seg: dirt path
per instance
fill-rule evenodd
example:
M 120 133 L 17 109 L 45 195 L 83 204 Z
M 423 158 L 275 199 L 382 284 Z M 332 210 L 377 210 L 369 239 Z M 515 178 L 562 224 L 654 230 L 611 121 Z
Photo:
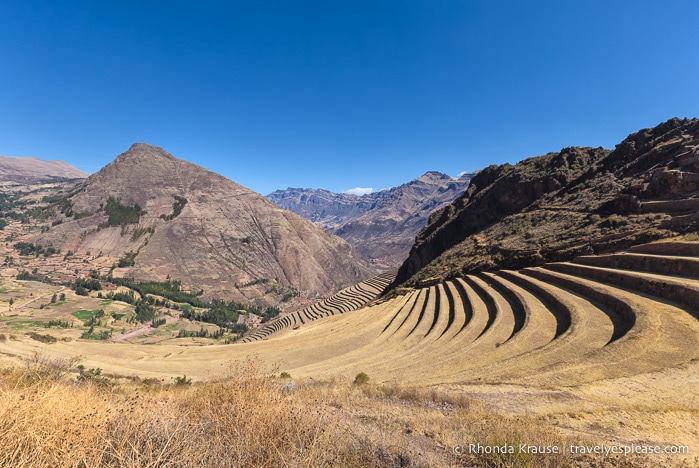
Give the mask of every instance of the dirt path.
M 127 340 L 131 338 L 145 334 L 150 330 L 154 330 L 149 322 L 149 324 L 125 334 L 118 337 L 112 339 L 111 341 L 115 343 L 121 342 Z M 167 324 L 175 320 L 171 317 L 167 315 L 159 318 L 165 318 Z
M 142 335 L 153 329 L 149 324 L 133 331 L 112 339 L 112 342 L 116 343 L 124 341 L 134 337 Z
M 65 286 L 64 286 L 56 292 L 44 294 L 31 299 L 24 303 L 18 306 L 14 307 L 14 310 L 18 310 L 23 308 L 29 304 L 42 298 L 51 295 L 56 294 L 61 291 L 65 290 Z M 8 307 L 8 311 L 12 310 L 12 306 Z

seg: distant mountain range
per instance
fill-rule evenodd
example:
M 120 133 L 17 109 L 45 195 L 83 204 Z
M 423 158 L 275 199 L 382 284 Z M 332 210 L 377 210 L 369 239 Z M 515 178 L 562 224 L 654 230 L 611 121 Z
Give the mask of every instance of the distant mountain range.
M 87 178 L 88 174 L 62 161 L 47 161 L 39 159 L 35 157 L 22 157 L 0 156 L 0 181 L 8 181 L 20 183 L 34 183 L 42 180 L 61 179 L 82 179 Z
M 120 260 L 113 276 L 128 276 L 143 280 L 163 280 L 172 276 L 194 290 L 205 289 L 207 293 L 243 301 L 257 300 L 268 303 L 278 302 L 283 295 L 295 290 L 306 296 L 325 295 L 373 276 L 377 271 L 356 255 L 348 243 L 298 215 L 278 208 L 260 195 L 220 175 L 173 156 L 160 148 L 138 143 L 57 201 L 54 217 L 46 220 L 51 226 L 30 240 L 41 245 L 51 245 L 84 256 L 97 256 Z
M 405 260 L 419 230 L 425 226 L 432 212 L 450 203 L 465 191 L 474 173 L 466 174 L 456 179 L 440 172 L 429 172 L 401 186 L 361 196 L 343 193 L 334 193 L 326 190 L 293 188 L 273 192 L 266 197 L 281 208 L 292 211 L 335 233 L 353 245 L 357 253 L 369 259 L 376 266 L 382 268 L 396 267 Z

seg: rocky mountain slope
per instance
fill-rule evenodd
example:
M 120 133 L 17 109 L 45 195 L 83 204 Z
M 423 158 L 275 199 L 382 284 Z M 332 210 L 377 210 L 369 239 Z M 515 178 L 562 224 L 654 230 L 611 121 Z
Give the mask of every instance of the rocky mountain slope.
M 349 244 L 296 214 L 280 209 L 258 194 L 222 176 L 171 155 L 160 148 L 138 143 L 73 190 L 61 204 L 70 217 L 58 213 L 49 231 L 36 235 L 34 242 L 59 247 L 65 252 L 120 259 L 113 276 L 128 276 L 143 279 L 163 280 L 169 276 L 180 280 L 188 287 L 239 300 L 264 299 L 268 302 L 277 302 L 282 295 L 296 291 L 309 296 L 328 294 L 374 275 L 375 271 L 365 262 L 356 257 Z
M 438 172 L 428 172 L 420 177 L 400 186 L 361 196 L 335 193 L 324 190 L 306 189 L 289 189 L 272 193 L 267 197 L 277 205 L 301 215 L 328 229 L 352 244 L 358 253 L 368 258 L 377 266 L 387 268 L 398 266 L 406 257 L 417 233 L 426 224 L 430 214 L 435 210 L 448 204 L 465 191 L 473 174 L 466 174 L 457 179 Z
M 361 196 L 347 193 L 337 193 L 322 189 L 298 188 L 288 188 L 273 192 L 266 196 L 273 203 L 283 209 L 291 211 L 304 217 L 329 230 L 334 230 L 339 228 L 349 221 L 358 217 L 370 210 L 376 204 L 377 192 Z
M 47 161 L 32 157 L 20 157 L 0 156 L 0 182 L 8 181 L 22 183 L 31 183 L 43 180 L 60 179 L 82 179 L 87 178 L 88 174 L 64 162 L 56 160 L 52 161 Z
M 672 119 L 651 129 L 645 129 L 629 136 L 611 151 L 600 148 L 565 148 L 559 152 L 527 159 L 515 165 L 490 166 L 474 177 L 466 193 L 451 204 L 431 216 L 429 225 L 420 232 L 408 258 L 401 267 L 393 286 L 403 283 L 423 285 L 473 272 L 507 268 L 515 269 L 542 264 L 547 261 L 568 260 L 577 255 L 608 252 L 646 241 L 696 230 L 699 225 L 699 119 Z

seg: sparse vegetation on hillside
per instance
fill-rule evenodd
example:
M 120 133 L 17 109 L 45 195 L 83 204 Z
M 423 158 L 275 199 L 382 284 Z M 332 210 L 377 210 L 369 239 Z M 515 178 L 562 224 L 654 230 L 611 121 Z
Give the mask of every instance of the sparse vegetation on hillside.
M 267 322 L 276 317 L 281 313 L 280 309 L 276 307 L 269 307 L 263 312 L 262 313 L 262 323 L 263 323 Z
M 130 239 L 132 242 L 137 240 L 145 234 L 152 234 L 156 231 L 154 226 L 150 226 L 148 227 L 141 227 L 135 228 L 132 232 L 131 239 Z
M 187 303 L 195 307 L 205 307 L 205 303 L 200 298 L 204 291 L 189 292 L 183 289 L 181 281 L 170 279 L 162 282 L 146 281 L 136 281 L 131 278 L 115 278 L 109 277 L 108 280 L 114 284 L 127 287 L 137 292 L 143 296 L 150 294 L 160 296 L 174 302 L 183 303 Z
M 152 320 L 155 316 L 155 308 L 145 300 L 141 299 L 136 301 L 135 308 L 136 318 L 139 322 L 144 323 Z
M 358 385 L 367 384 L 369 381 L 369 377 L 365 372 L 361 372 L 356 375 L 354 380 L 354 384 Z
M 160 327 L 162 325 L 166 324 L 166 319 L 164 318 L 159 318 L 161 319 L 156 319 L 151 322 L 151 327 L 154 328 Z
M 28 281 L 40 281 L 43 279 L 38 276 L 34 274 L 32 274 L 26 271 L 22 271 L 15 277 L 19 280 Z
M 219 299 L 215 299 L 210 302 L 200 304 L 205 309 L 201 311 L 187 310 L 183 310 L 181 316 L 186 319 L 214 324 L 233 333 L 241 334 L 247 332 L 247 326 L 237 323 L 240 312 L 253 313 L 267 319 L 277 316 L 281 312 L 278 308 L 270 306 L 263 310 L 263 309 L 255 305 L 239 303 L 235 301 L 224 301 Z
M 82 211 L 80 212 L 75 212 L 73 216 L 75 220 L 77 220 L 89 217 L 93 215 L 94 213 L 90 211 Z M 56 220 L 59 221 L 61 220 Z
M 81 334 L 80 339 L 101 340 L 106 340 L 110 338 L 113 333 L 109 330 L 104 330 L 97 332 L 95 330 L 94 325 L 91 325 L 88 330 Z
M 109 197 L 105 206 L 104 207 L 104 212 L 108 217 L 107 221 L 99 225 L 100 228 L 104 228 L 112 226 L 125 226 L 129 224 L 136 224 L 140 221 L 140 216 L 145 213 L 137 203 L 132 207 L 120 204 L 120 201 L 112 197 Z
M 20 255 L 24 256 L 28 256 L 32 255 L 37 257 L 42 255 L 46 257 L 60 253 L 61 251 L 53 247 L 45 247 L 38 244 L 26 242 L 19 242 L 13 245 L 14 249 L 18 251 Z
M 136 300 L 135 296 L 133 291 L 129 290 L 130 291 L 124 291 L 108 292 L 104 297 L 107 299 L 125 302 L 129 304 L 135 304 Z
M 70 285 L 73 290 L 80 296 L 88 296 L 90 291 L 98 291 L 102 289 L 102 286 L 99 280 L 92 278 L 85 278 L 79 277 Z
M 188 202 L 186 198 L 176 195 L 174 195 L 175 201 L 173 204 L 173 212 L 167 215 L 163 214 L 159 217 L 165 220 L 165 221 L 169 221 L 179 216 L 187 202 Z
M 7 216 L 12 218 L 17 214 L 12 210 L 21 209 L 27 207 L 19 200 L 26 194 L 22 191 L 18 190 L 13 193 L 9 192 L 0 192 L 0 215 L 3 217 Z M 12 216 L 8 216 L 8 215 L 12 212 Z
M 135 259 L 138 254 L 138 252 L 133 251 L 129 251 L 122 256 L 118 261 L 117 265 L 119 268 L 132 267 L 135 265 Z

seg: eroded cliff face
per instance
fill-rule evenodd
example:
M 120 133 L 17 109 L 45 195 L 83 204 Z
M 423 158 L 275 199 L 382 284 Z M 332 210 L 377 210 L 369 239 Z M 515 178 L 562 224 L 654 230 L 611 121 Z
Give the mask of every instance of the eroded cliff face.
M 258 194 L 220 175 L 175 157 L 160 148 L 144 144 L 135 144 L 96 174 L 91 175 L 70 197 L 75 217 L 69 218 L 37 238 L 38 242 L 59 245 L 63 251 L 100 253 L 105 256 L 120 258 L 133 253 L 134 265 L 116 269 L 114 274 L 142 279 L 164 280 L 167 276 L 181 280 L 189 287 L 241 300 L 264 297 L 269 303 L 280 299 L 274 296 L 286 287 L 292 287 L 309 296 L 328 294 L 374 275 L 376 271 L 357 256 L 349 244 L 296 214 L 280 209 Z M 110 198 L 128 209 L 138 206 L 143 212 L 135 223 L 107 226 L 110 217 L 105 210 Z
M 401 267 L 395 283 L 424 284 L 470 272 L 502 268 L 519 268 L 541 264 L 546 261 L 566 260 L 581 253 L 600 252 L 697 228 L 696 205 L 699 187 L 699 119 L 672 119 L 654 128 L 642 130 L 629 136 L 612 151 L 599 148 L 566 148 L 558 152 L 527 159 L 515 165 L 490 166 L 474 177 L 466 193 L 451 204 L 431 215 L 429 223 L 418 235 L 408 258 Z

